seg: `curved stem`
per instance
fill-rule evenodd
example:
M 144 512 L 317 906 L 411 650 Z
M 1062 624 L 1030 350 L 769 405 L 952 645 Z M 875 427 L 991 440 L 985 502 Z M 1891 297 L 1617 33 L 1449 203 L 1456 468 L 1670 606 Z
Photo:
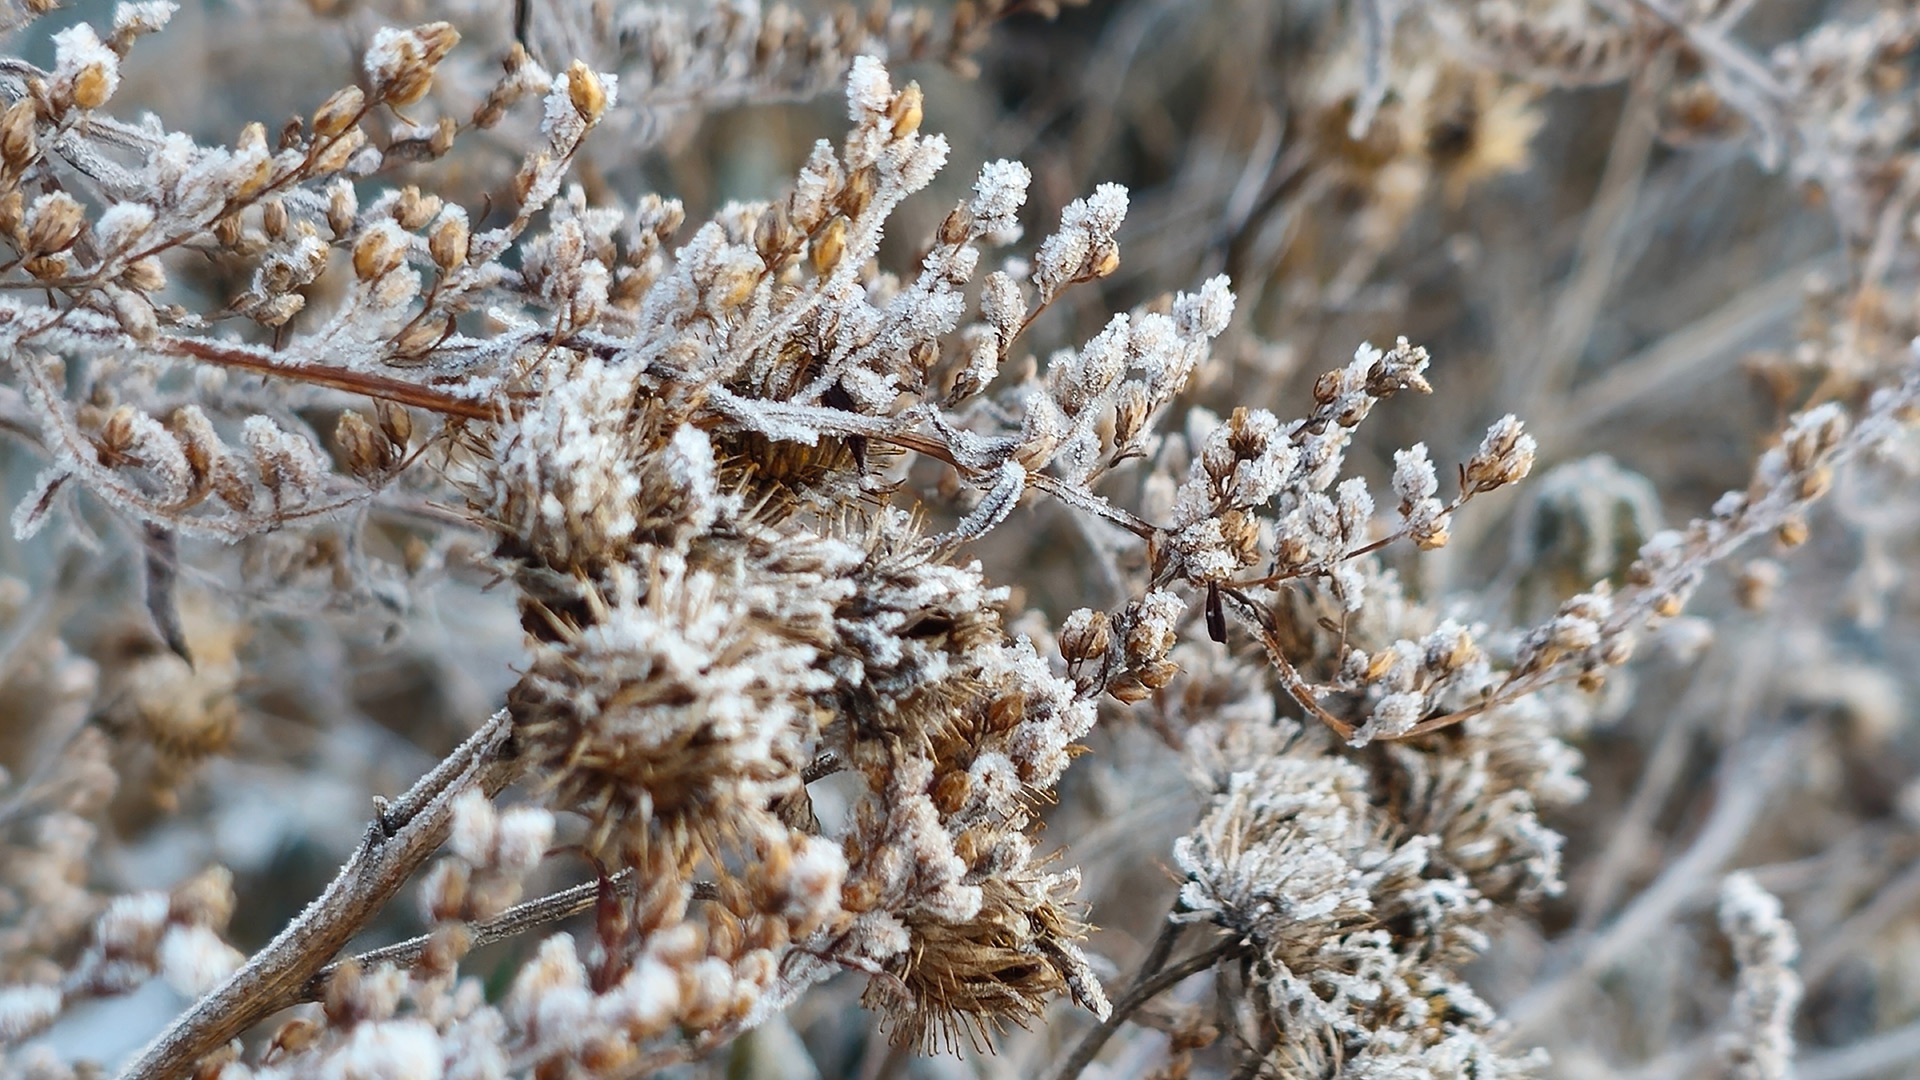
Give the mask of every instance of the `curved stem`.
M 1222 960 L 1240 951 L 1242 944 L 1236 939 L 1225 939 L 1202 951 L 1149 975 L 1144 971 L 1133 987 L 1113 1008 L 1108 1018 L 1085 1036 L 1054 1075 L 1052 1080 L 1075 1080 L 1109 1039 L 1130 1016 L 1154 997 L 1189 977 L 1214 966 Z

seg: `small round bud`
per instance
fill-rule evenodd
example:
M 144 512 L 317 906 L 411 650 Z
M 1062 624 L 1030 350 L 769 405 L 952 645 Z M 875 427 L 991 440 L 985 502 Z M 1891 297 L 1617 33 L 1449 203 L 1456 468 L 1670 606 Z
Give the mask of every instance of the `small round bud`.
M 405 250 L 392 234 L 392 226 L 380 227 L 376 226 L 365 231 L 355 243 L 352 258 L 353 266 L 357 277 L 364 282 L 374 280 L 398 268 L 404 260 Z
M 312 124 L 314 135 L 323 138 L 331 138 L 339 135 L 360 119 L 365 107 L 365 95 L 358 86 L 348 86 L 334 93 L 316 110 Z
M 576 111 L 589 126 L 597 123 L 603 115 L 607 106 L 606 94 L 600 79 L 583 61 L 575 59 L 569 68 L 567 74 L 569 99 Z
M 923 119 L 923 94 L 917 82 L 910 82 L 904 89 L 894 96 L 888 111 L 893 137 L 897 139 L 903 138 L 917 131 Z
M 443 215 L 429 236 L 429 251 L 436 265 L 443 271 L 450 271 L 464 264 L 467 260 L 469 240 L 468 222 L 464 214 L 449 213 Z
M 37 156 L 37 105 L 30 97 L 16 102 L 0 114 L 0 159 L 9 171 L 19 173 Z
M 844 254 L 848 220 L 843 216 L 836 215 L 813 241 L 809 254 L 810 262 L 816 274 L 825 276 L 833 272 Z
M 79 203 L 65 192 L 55 191 L 36 199 L 26 214 L 26 247 L 29 253 L 36 255 L 47 255 L 64 250 L 73 244 L 86 224 L 84 212 Z
M 1776 530 L 1776 538 L 1783 546 L 1791 548 L 1804 544 L 1809 536 L 1809 527 L 1804 518 L 1796 515 L 1781 523 Z
M 1069 617 L 1059 633 L 1059 646 L 1063 658 L 1070 663 L 1088 661 L 1105 654 L 1110 642 L 1110 619 L 1106 612 L 1079 608 Z
M 965 242 L 970 236 L 974 221 L 973 214 L 962 204 L 949 213 L 943 221 L 939 233 L 939 239 L 942 244 L 949 246 L 957 246 Z

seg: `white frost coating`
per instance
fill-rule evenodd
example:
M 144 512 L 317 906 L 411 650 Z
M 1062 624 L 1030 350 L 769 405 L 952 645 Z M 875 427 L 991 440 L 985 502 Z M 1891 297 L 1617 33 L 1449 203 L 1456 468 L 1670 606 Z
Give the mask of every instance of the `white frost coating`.
M 893 95 L 888 73 L 881 61 L 872 55 L 862 55 L 854 59 L 848 76 L 847 93 L 849 119 L 857 124 L 871 117 L 885 116 Z
M 160 973 L 169 986 L 186 998 L 195 999 L 209 992 L 238 968 L 244 957 L 209 928 L 196 925 L 169 927 L 159 943 L 158 956 Z
M 57 1018 L 62 1007 L 63 997 L 58 987 L 45 985 L 16 985 L 0 987 L 0 1045 L 16 1042 L 41 1031 Z
M 90 25 L 81 23 L 53 34 L 56 60 L 53 74 L 56 84 L 72 89 L 76 80 L 85 73 L 104 79 L 105 98 L 110 98 L 120 85 L 119 57 L 101 41 Z
M 343 1078 L 358 1080 L 439 1080 L 445 1074 L 445 1052 L 440 1035 L 433 1026 L 423 1021 L 408 1019 L 356 1024 L 346 1047 L 330 1064 L 331 1071 Z
M 116 33 L 147 34 L 157 32 L 165 27 L 178 10 L 178 5 L 170 0 L 137 0 L 137 2 L 123 2 L 116 5 L 112 21 Z

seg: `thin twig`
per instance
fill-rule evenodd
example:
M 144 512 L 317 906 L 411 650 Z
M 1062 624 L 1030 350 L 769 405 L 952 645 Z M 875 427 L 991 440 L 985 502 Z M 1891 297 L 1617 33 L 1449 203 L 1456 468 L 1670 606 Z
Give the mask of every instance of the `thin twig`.
M 240 970 L 196 1003 L 153 1040 L 120 1073 L 121 1080 L 169 1080 L 189 1074 L 196 1062 L 261 1020 L 300 1000 L 309 981 L 392 897 L 424 861 L 443 843 L 450 824 L 454 797 L 472 785 L 492 796 L 514 779 L 519 765 L 507 751 L 511 720 L 504 709 L 398 799 L 381 805 L 363 840 L 325 891 Z
M 1134 1012 L 1157 995 L 1191 976 L 1214 966 L 1222 960 L 1240 951 L 1242 942 L 1229 938 L 1140 980 L 1113 1008 L 1107 1019 L 1087 1033 L 1054 1075 L 1052 1080 L 1075 1080 L 1099 1052 L 1105 1043 Z
M 571 917 L 596 907 L 606 888 L 624 898 L 636 891 L 632 868 L 620 870 L 603 881 L 588 882 L 515 905 L 494 918 L 473 924 L 470 948 L 480 948 Z M 348 960 L 329 964 L 309 980 L 301 992 L 300 1001 L 317 1001 L 323 999 L 328 981 L 344 964 L 353 963 L 366 970 L 384 963 L 406 968 L 416 962 L 433 939 L 433 934 L 422 935 L 356 955 Z M 694 899 L 717 900 L 720 892 L 713 883 L 701 881 L 692 884 Z

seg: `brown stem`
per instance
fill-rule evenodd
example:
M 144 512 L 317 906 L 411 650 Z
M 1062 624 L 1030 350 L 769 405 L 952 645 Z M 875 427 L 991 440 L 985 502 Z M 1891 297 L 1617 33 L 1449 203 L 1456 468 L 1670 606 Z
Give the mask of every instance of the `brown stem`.
M 593 909 L 602 897 L 603 883 L 596 881 L 578 885 L 511 907 L 492 919 L 473 924 L 470 948 L 482 947 Z M 430 933 L 356 955 L 349 960 L 329 964 L 306 982 L 298 1000 L 304 1002 L 323 1000 L 328 982 L 343 963 L 354 963 L 367 970 L 384 963 L 405 967 L 415 963 L 434 938 Z M 604 884 L 625 898 L 635 891 L 634 873 L 630 867 L 613 874 Z M 712 882 L 693 882 L 692 890 L 695 900 L 718 900 L 720 891 Z
M 471 420 L 490 421 L 500 419 L 497 407 L 408 382 L 374 374 L 321 365 L 305 364 L 277 364 L 263 360 L 244 350 L 227 348 L 216 342 L 190 338 L 174 338 L 155 343 L 153 351 L 180 354 L 205 362 L 337 389 Z
M 268 1016 L 300 1000 L 309 981 L 379 911 L 444 840 L 450 824 L 454 797 L 474 784 L 491 797 L 514 779 L 519 765 L 508 751 L 509 715 L 503 710 L 395 801 L 381 804 L 361 843 L 323 893 L 249 962 L 155 1037 L 120 1073 L 121 1080 L 172 1080 L 189 1074 L 196 1062 Z
M 1087 1034 L 1053 1076 L 1053 1080 L 1075 1080 L 1109 1039 L 1130 1016 L 1154 997 L 1192 975 L 1210 968 L 1243 948 L 1237 939 L 1225 939 L 1206 949 L 1148 976 L 1144 971 L 1131 990 L 1115 1005 L 1107 1019 Z

